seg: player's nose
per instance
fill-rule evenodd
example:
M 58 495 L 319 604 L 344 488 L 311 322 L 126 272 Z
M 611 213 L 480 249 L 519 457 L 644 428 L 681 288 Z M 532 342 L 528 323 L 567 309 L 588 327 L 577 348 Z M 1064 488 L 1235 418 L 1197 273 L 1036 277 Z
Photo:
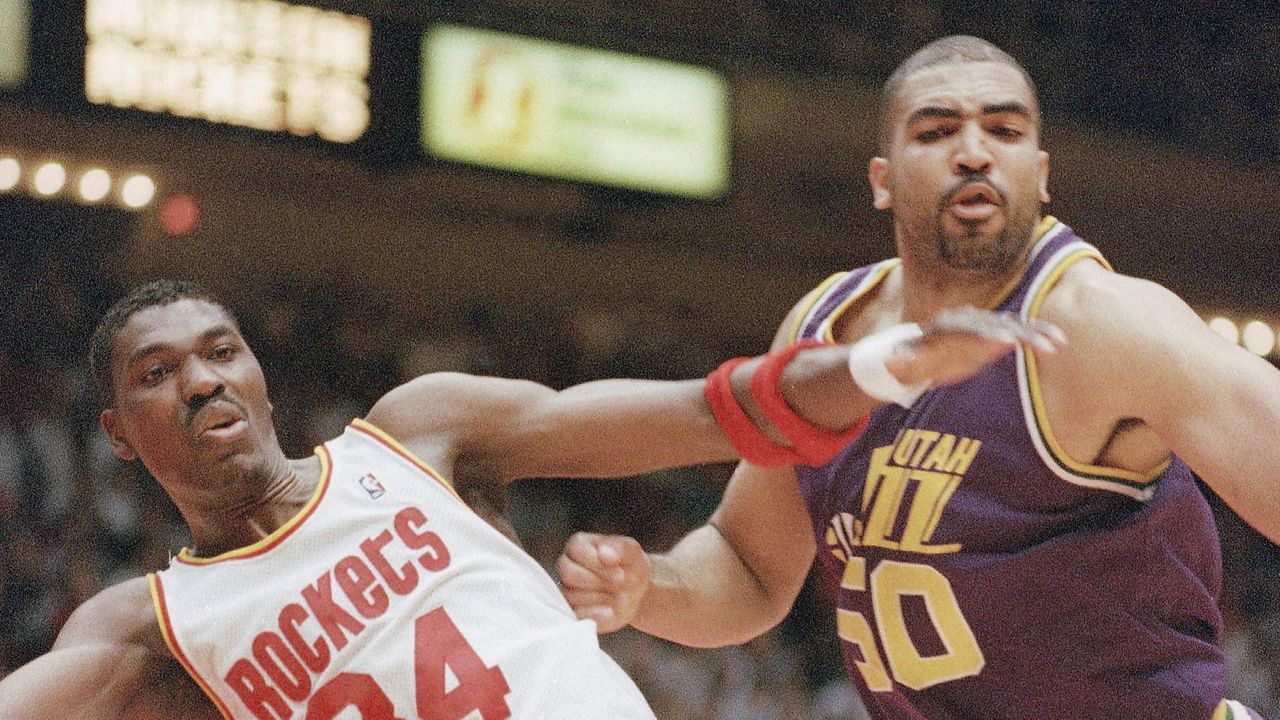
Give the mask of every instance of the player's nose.
M 225 389 L 224 379 L 207 363 L 199 359 L 190 359 L 181 370 L 181 391 L 184 400 L 189 406 L 200 399 L 206 399 L 221 394 Z
M 989 172 L 994 158 L 988 146 L 988 141 L 981 128 L 975 126 L 967 125 L 957 135 L 957 145 L 953 157 L 953 170 L 959 175 Z

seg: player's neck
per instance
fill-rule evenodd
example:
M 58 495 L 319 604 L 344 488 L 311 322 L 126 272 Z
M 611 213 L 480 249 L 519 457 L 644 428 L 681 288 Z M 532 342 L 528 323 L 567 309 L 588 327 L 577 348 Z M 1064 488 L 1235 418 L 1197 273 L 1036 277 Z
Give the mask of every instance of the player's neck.
M 259 542 L 284 526 L 303 511 L 314 496 L 320 482 L 321 468 L 318 456 L 297 460 L 289 460 L 281 456 L 280 461 L 267 467 L 262 475 L 239 486 L 236 493 L 224 495 L 215 502 L 206 501 L 199 507 L 181 508 L 195 540 L 194 554 L 200 557 L 212 557 Z
M 970 271 L 939 271 L 905 262 L 902 264 L 898 296 L 901 300 L 903 321 L 924 322 L 943 309 L 967 305 L 993 310 L 1007 293 L 1010 285 L 1022 274 L 1022 262 L 1002 273 L 981 273 Z

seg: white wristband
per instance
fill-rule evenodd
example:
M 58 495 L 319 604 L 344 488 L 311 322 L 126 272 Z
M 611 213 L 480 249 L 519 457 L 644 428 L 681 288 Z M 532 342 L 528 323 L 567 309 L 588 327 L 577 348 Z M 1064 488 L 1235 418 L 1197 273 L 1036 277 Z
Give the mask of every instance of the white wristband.
M 923 332 L 917 323 L 904 323 L 873 333 L 851 346 L 848 359 L 851 376 L 860 389 L 868 396 L 882 401 L 895 403 L 909 409 L 923 393 L 930 389 L 932 383 L 928 381 L 909 386 L 897 379 L 886 366 L 886 361 L 902 343 L 922 336 Z

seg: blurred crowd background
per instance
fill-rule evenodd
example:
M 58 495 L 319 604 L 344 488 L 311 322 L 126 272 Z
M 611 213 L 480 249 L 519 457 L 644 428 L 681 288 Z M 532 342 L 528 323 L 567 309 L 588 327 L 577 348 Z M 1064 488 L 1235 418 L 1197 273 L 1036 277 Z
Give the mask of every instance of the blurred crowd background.
M 1280 273 L 1273 216 L 1280 197 L 1280 8 L 1264 0 L 1141 2 L 748 0 L 575 3 L 565 0 L 444 2 L 446 19 L 700 61 L 721 68 L 733 88 L 733 187 L 725 199 L 697 203 L 480 170 L 418 158 L 371 163 L 316 144 L 122 111 L 73 107 L 30 93 L 0 93 L 0 152 L 148 166 L 165 192 L 184 191 L 201 201 L 196 230 L 172 234 L 150 213 L 0 191 L 0 676 L 47 650 L 71 610 L 105 586 L 162 567 L 189 539 L 170 501 L 138 468 L 115 461 L 97 425 L 97 405 L 84 358 L 90 332 L 105 308 L 134 281 L 162 274 L 198 280 L 225 296 L 268 374 L 280 437 L 290 455 L 309 454 L 392 386 L 425 372 L 451 370 L 533 379 L 558 388 L 602 377 L 686 378 L 703 375 L 729 356 L 762 352 L 787 306 L 829 273 L 888 253 L 887 222 L 869 210 L 862 172 L 874 146 L 875 88 L 905 54 L 940 35 L 967 31 L 995 41 L 1024 62 L 1039 85 L 1054 159 L 1051 211 L 1098 244 L 1122 271 L 1163 281 L 1202 310 L 1274 320 Z M 775 631 L 742 647 L 697 652 L 626 631 L 603 640 L 666 720 L 857 720 L 861 712 L 844 673 L 824 589 L 811 581 L 790 616 Z M 577 530 L 633 533 L 650 549 L 666 548 L 713 511 L 731 467 L 712 466 L 606 482 L 549 479 L 519 482 L 510 490 L 514 521 L 525 547 L 549 569 L 568 535 Z M 1280 553 L 1212 498 L 1223 536 L 1230 694 L 1271 717 L 1280 717 Z M 330 1 L 319 5 L 374 15 L 375 23 L 419 26 L 426 12 L 403 3 Z M 73 0 L 35 2 L 37 22 L 84 6 Z

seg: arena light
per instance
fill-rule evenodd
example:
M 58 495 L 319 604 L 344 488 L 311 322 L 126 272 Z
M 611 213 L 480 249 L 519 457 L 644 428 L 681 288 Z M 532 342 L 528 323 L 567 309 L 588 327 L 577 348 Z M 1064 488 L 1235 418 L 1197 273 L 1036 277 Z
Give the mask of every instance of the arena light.
M 65 184 L 67 175 L 64 166 L 56 162 L 49 162 L 41 165 L 36 171 L 33 177 L 33 185 L 37 193 L 46 196 L 51 196 L 61 191 Z
M 1276 337 L 1274 330 L 1267 324 L 1257 320 L 1253 320 L 1244 325 L 1241 335 L 1241 342 L 1248 351 L 1260 356 L 1267 356 L 1275 349 Z
M 156 187 L 154 181 L 146 175 L 139 174 L 129 177 L 123 184 L 121 190 L 121 199 L 128 208 L 141 209 L 150 203 L 155 195 Z
M 101 168 L 92 168 L 81 175 L 78 187 L 81 198 L 91 203 L 100 201 L 107 196 L 111 187 L 111 178 L 109 173 Z
M 1240 331 L 1236 323 L 1224 317 L 1219 316 L 1211 319 L 1208 323 L 1209 327 L 1231 343 L 1238 344 L 1240 340 Z
M 159 205 L 158 216 L 159 223 L 163 231 L 170 236 L 175 237 L 186 235 L 194 231 L 199 224 L 200 212 L 198 201 L 192 195 L 185 193 L 176 193 L 163 200 Z
M 15 158 L 9 157 L 0 158 L 0 192 L 12 190 L 18 183 L 21 177 L 21 165 Z

